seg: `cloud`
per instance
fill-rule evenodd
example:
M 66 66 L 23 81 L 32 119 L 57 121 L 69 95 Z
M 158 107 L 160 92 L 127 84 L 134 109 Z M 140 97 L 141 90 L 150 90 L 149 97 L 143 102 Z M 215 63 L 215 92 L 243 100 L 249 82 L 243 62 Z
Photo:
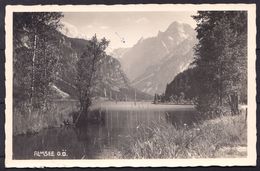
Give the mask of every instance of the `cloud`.
M 93 23 L 85 26 L 84 25 L 84 29 L 102 29 L 105 30 L 103 29 L 108 29 L 109 27 L 110 26 L 100 25 L 96 23 Z
M 93 26 L 93 25 L 90 24 L 90 25 L 85 26 L 85 28 L 89 29 L 94 27 Z
M 143 17 L 138 19 L 134 22 L 139 23 L 149 23 L 150 22 L 147 18 Z
M 108 29 L 110 27 L 106 26 L 101 26 L 98 28 L 103 29 Z

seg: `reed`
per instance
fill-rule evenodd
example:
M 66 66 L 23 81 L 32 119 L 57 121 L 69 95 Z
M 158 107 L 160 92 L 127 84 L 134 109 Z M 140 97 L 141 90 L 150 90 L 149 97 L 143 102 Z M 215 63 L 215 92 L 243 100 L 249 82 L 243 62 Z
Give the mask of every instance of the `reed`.
M 151 158 L 205 158 L 230 157 L 246 157 L 247 133 L 246 114 L 242 114 L 235 116 L 226 115 L 215 119 L 209 120 L 190 126 L 185 125 L 181 128 L 177 128 L 172 125 L 162 123 L 158 124 L 154 123 L 154 126 L 145 126 L 139 127 L 135 135 L 131 137 L 129 149 L 123 148 L 121 152 L 125 158 L 134 158 L 138 159 Z
M 14 107 L 13 112 L 13 135 L 26 134 L 34 134 L 40 131 L 45 128 L 58 127 L 62 126 L 68 122 L 72 123 L 72 116 L 70 116 L 70 113 L 75 110 L 76 110 L 76 104 L 74 103 L 69 102 L 65 101 L 64 102 L 60 101 L 58 102 L 53 102 L 49 105 L 48 109 L 44 111 L 39 109 L 32 109 L 28 106 L 30 105 L 23 105 L 18 107 Z

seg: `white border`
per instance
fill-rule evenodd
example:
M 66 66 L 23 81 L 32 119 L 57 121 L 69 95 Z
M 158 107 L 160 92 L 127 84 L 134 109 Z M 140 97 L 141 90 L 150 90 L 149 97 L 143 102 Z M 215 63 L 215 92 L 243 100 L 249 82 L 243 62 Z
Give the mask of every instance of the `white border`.
M 183 4 L 162 4 L 164 5 L 150 4 L 144 5 L 138 4 L 140 5 L 113 5 L 109 6 L 105 5 L 43 5 L 45 6 L 38 5 L 34 6 L 10 5 L 6 6 L 5 31 L 6 29 L 6 65 L 5 63 L 6 73 L 6 122 L 5 127 L 6 139 L 5 143 L 6 147 L 5 152 L 6 156 L 5 163 L 6 167 L 108 167 L 112 166 L 119 167 L 127 166 L 142 167 L 160 167 L 164 166 L 168 167 L 187 166 L 210 166 L 214 165 L 221 166 L 249 166 L 256 165 L 256 87 L 256 76 L 255 67 L 256 55 L 255 51 L 256 47 L 256 4 L 205 4 L 201 5 Z M 95 12 L 136 11 L 148 11 L 152 12 L 161 11 L 195 11 L 198 10 L 204 11 L 213 10 L 221 11 L 224 10 L 243 10 L 248 11 L 248 149 L 248 154 L 247 158 L 232 158 L 210 159 L 142 159 L 120 160 L 116 159 L 102 160 L 28 160 L 12 160 L 12 90 L 13 80 L 12 67 L 13 69 L 12 46 L 12 16 L 13 12 L 27 12 L 36 11 L 41 12 L 45 11 L 74 12 Z

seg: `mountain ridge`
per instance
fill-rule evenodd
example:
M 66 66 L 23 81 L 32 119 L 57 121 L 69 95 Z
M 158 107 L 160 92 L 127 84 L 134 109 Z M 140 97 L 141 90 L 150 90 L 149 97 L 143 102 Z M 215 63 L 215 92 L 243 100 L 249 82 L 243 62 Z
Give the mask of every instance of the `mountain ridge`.
M 144 39 L 144 38 L 139 39 L 135 45 L 125 53 L 122 55 L 121 59 L 122 67 L 130 81 L 133 86 L 144 92 L 152 95 L 155 93 L 163 93 L 168 82 L 172 81 L 175 76 L 180 72 L 184 70 L 192 62 L 193 58 L 193 47 L 196 42 L 196 33 L 194 29 L 189 25 L 184 23 L 172 22 L 164 32 L 158 31 L 157 36 Z

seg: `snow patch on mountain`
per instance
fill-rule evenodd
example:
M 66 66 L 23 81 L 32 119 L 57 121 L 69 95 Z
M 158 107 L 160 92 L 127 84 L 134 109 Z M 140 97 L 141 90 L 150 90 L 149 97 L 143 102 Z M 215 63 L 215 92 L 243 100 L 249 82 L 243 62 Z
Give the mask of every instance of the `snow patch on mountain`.
M 166 45 L 164 41 L 161 41 L 162 45 L 163 45 L 167 52 L 168 54 L 169 52 L 169 50 Z
M 188 69 L 188 68 L 190 64 L 190 62 L 186 63 L 182 63 L 184 64 L 180 65 L 179 71 L 180 69 L 180 72 L 182 72 L 187 69 Z
M 87 39 L 87 36 L 79 31 L 76 26 L 73 25 L 67 22 L 63 21 L 61 21 L 61 24 L 64 26 L 58 29 L 60 30 L 57 31 L 59 31 L 64 35 L 71 38 L 76 38 Z

